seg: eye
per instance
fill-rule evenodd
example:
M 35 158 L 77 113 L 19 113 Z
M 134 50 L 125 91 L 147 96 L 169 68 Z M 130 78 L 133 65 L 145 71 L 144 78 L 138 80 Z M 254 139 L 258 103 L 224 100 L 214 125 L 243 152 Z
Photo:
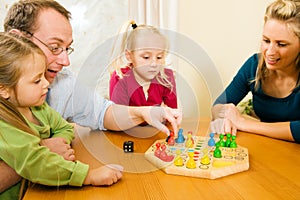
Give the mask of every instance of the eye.
M 149 59 L 149 56 L 143 56 L 143 59 Z
M 60 47 L 49 46 L 50 50 L 54 53 L 60 52 L 62 48 Z
M 268 44 L 269 42 L 270 44 L 270 40 L 267 39 L 263 39 L 263 42 Z
M 41 82 L 41 79 L 37 79 L 37 80 L 33 82 L 36 84 L 37 84 Z
M 278 46 L 280 47 L 284 47 L 288 45 L 284 43 L 280 43 L 279 41 Z

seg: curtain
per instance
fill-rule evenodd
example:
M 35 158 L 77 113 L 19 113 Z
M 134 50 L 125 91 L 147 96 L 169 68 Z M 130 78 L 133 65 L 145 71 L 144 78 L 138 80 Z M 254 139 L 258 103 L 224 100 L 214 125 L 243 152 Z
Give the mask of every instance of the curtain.
M 139 24 L 143 24 L 152 25 L 158 28 L 167 29 L 169 29 L 175 31 L 177 30 L 178 14 L 178 0 L 129 0 L 129 18 L 136 21 L 138 25 Z
M 178 0 L 129 0 L 128 6 L 129 8 L 128 14 L 130 20 L 134 20 L 137 24 L 137 25 L 141 24 L 145 24 L 154 26 L 166 34 L 170 44 L 174 47 L 176 44 L 176 38 L 174 38 L 174 34 L 170 34 L 170 31 L 176 32 L 178 28 Z M 166 59 L 169 65 L 168 67 L 176 71 L 178 64 L 178 60 L 175 55 L 169 54 Z

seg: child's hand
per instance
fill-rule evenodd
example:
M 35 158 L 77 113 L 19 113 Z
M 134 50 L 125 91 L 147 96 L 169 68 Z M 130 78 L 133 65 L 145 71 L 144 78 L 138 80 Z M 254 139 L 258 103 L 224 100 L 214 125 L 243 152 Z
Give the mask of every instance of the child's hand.
M 49 139 L 45 139 L 41 140 L 40 145 L 45 146 L 49 148 L 51 152 L 57 153 L 57 154 L 62 156 L 65 160 L 74 161 L 75 161 L 76 158 L 74 154 L 75 153 L 74 148 L 73 150 L 69 144 L 68 144 L 64 138 L 47 138 Z
M 169 135 L 169 128 L 168 128 L 161 122 L 168 122 L 171 126 L 174 133 L 177 133 L 178 132 L 178 128 L 182 121 L 182 111 L 179 109 L 174 109 L 165 106 L 157 107 L 153 106 L 155 107 L 150 107 L 150 112 L 149 110 L 150 116 L 149 114 L 150 118 L 146 116 L 144 118 L 147 123 L 155 127 L 168 135 Z
M 92 185 L 96 186 L 107 185 L 111 185 L 115 183 L 120 179 L 122 178 L 122 171 L 121 166 L 119 167 L 114 167 L 118 165 L 106 165 L 108 166 L 103 166 L 99 168 L 89 170 L 88 174 L 83 184 L 86 185 Z

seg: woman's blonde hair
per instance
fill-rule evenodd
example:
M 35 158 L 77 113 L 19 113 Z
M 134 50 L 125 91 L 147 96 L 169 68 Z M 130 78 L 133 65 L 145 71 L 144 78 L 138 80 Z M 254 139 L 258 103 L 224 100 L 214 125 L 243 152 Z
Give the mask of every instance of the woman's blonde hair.
M 118 35 L 117 34 L 116 39 L 112 49 L 111 56 L 111 62 L 109 70 L 111 74 L 115 70 L 117 75 L 122 79 L 124 75 L 121 70 L 121 69 L 127 66 L 129 62 L 125 58 L 125 50 L 132 51 L 137 49 L 136 44 L 137 38 L 145 34 L 152 34 L 157 35 L 163 39 L 165 43 L 165 52 L 168 52 L 169 48 L 169 43 L 167 38 L 162 34 L 161 34 L 159 30 L 153 26 L 147 25 L 138 25 L 132 20 L 125 23 L 121 28 Z M 165 73 L 165 69 L 166 68 L 162 67 L 159 74 L 156 77 L 158 82 L 166 87 L 173 88 L 172 84 Z
M 22 73 L 22 66 L 24 66 L 24 61 L 27 61 L 29 57 L 35 54 L 39 54 L 44 56 L 44 54 L 40 48 L 28 39 L 24 37 L 8 33 L 0 33 L 0 89 L 4 89 L 6 88 L 15 90 L 17 84 Z M 19 129 L 32 134 L 35 134 L 29 127 L 21 113 L 17 109 L 9 100 L 4 98 L 0 95 L 0 119 L 14 126 Z
M 287 26 L 287 27 L 291 29 L 299 39 L 300 41 L 300 1 L 298 0 L 276 0 L 276 1 L 270 4 L 267 8 L 265 13 L 264 22 L 265 24 L 268 20 L 273 19 L 278 20 L 284 22 Z M 255 89 L 258 89 L 260 82 L 264 80 L 264 79 L 268 74 L 268 70 L 263 56 L 260 53 L 258 64 L 256 76 L 254 82 L 255 80 Z M 300 69 L 300 61 L 299 54 L 296 61 L 296 65 L 297 69 Z M 299 80 L 296 86 L 297 88 L 300 84 Z

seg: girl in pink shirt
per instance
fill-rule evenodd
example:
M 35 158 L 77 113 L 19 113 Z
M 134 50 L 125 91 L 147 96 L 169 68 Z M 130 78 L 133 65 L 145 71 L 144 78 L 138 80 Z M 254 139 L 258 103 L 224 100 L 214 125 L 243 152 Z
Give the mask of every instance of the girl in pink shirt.
M 165 60 L 169 46 L 167 38 L 160 33 L 155 27 L 147 25 L 141 25 L 137 26 L 134 21 L 126 24 L 125 29 L 127 29 L 120 34 L 121 39 L 118 45 L 114 45 L 113 53 L 112 72 L 110 80 L 110 99 L 114 102 L 118 104 L 133 106 L 143 106 L 164 105 L 173 108 L 177 108 L 176 84 L 175 82 L 173 70 L 165 68 Z

